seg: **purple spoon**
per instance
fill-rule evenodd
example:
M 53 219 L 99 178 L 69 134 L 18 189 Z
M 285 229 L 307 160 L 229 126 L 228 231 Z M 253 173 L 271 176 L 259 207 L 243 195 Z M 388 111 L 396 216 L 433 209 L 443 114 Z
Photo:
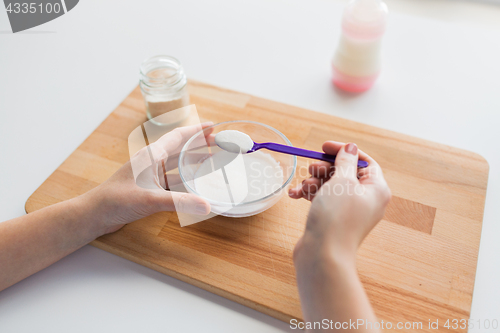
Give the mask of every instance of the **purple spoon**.
M 254 152 L 260 149 L 265 149 L 286 154 L 299 156 L 309 158 L 325 161 L 334 164 L 336 156 L 313 151 L 275 143 L 254 143 L 252 149 L 246 152 L 249 153 Z M 357 166 L 360 168 L 364 168 L 368 166 L 368 162 L 360 160 L 358 160 Z
M 227 130 L 218 133 L 215 137 L 215 143 L 224 150 L 236 153 L 251 153 L 261 149 L 266 149 L 277 152 L 325 161 L 333 164 L 335 161 L 335 156 L 314 151 L 298 148 L 291 146 L 268 142 L 269 143 L 255 143 L 247 134 L 233 130 Z M 360 168 L 364 168 L 368 166 L 368 162 L 360 160 L 358 160 L 357 166 Z

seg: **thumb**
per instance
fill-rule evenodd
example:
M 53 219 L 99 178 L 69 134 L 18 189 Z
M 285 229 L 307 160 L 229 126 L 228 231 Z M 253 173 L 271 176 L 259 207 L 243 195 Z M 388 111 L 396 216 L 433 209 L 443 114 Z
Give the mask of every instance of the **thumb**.
M 162 190 L 154 190 L 153 198 L 154 204 L 158 211 L 175 211 L 189 214 L 202 215 L 206 215 L 210 213 L 211 209 L 210 204 L 204 199 L 192 193 L 185 193 Z
M 352 179 L 357 179 L 357 171 L 358 153 L 358 149 L 356 144 L 352 143 L 348 143 L 342 147 L 339 151 L 336 156 L 334 165 L 335 167 L 335 173 L 338 177 Z

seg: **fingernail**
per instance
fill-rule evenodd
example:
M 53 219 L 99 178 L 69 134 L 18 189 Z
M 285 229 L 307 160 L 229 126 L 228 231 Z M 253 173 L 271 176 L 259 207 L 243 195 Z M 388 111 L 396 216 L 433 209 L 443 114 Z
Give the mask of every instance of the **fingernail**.
M 302 183 L 303 185 L 306 180 L 305 178 L 301 183 Z
M 202 204 L 197 204 L 195 208 L 195 212 L 198 214 L 205 215 L 207 214 L 207 210 L 206 205 Z
M 353 155 L 357 155 L 357 145 L 353 143 L 350 143 L 346 145 L 345 150 L 348 153 Z

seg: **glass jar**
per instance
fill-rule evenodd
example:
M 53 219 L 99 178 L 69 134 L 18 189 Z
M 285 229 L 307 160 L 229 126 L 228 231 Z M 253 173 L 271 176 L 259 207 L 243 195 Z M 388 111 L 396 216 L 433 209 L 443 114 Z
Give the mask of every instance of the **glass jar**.
M 147 59 L 141 64 L 140 71 L 140 88 L 146 104 L 146 110 L 148 119 L 156 125 L 174 125 L 181 122 L 189 116 L 189 108 L 185 108 L 175 112 L 170 112 L 189 105 L 189 96 L 187 90 L 187 78 L 179 61 L 173 57 L 163 55 L 159 55 Z

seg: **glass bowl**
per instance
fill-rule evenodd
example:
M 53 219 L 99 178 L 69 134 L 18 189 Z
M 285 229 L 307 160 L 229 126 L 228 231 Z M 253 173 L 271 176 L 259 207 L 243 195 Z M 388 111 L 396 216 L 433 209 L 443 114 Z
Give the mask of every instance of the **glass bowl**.
M 250 121 L 228 121 L 211 126 L 197 133 L 187 141 L 182 150 L 179 157 L 178 168 L 180 177 L 187 191 L 193 193 L 206 199 L 211 205 L 211 212 L 215 214 L 230 217 L 243 217 L 255 215 L 266 210 L 276 204 L 283 195 L 294 176 L 298 159 L 294 156 L 261 149 L 260 152 L 270 155 L 279 165 L 277 170 L 281 169 L 283 177 L 282 185 L 275 189 L 273 187 L 270 193 L 254 200 L 242 200 L 236 203 L 230 201 L 226 202 L 216 201 L 197 192 L 195 184 L 195 179 L 200 176 L 196 174 L 202 164 L 206 159 L 223 150 L 216 145 L 213 141 L 213 135 L 225 130 L 236 130 L 248 134 L 255 143 L 272 142 L 291 146 L 291 142 L 280 132 L 270 126 L 261 123 Z M 205 138 L 206 134 L 212 129 L 212 136 L 209 136 L 208 144 Z M 239 154 L 232 154 L 236 156 L 242 156 Z M 251 178 L 247 178 L 247 182 Z

